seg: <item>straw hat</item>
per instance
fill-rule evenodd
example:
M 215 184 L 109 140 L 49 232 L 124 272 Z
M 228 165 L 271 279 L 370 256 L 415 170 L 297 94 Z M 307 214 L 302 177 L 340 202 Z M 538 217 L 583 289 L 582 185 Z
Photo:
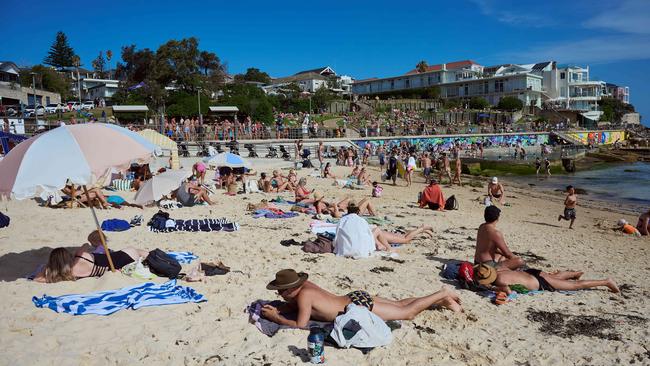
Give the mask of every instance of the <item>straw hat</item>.
M 320 191 L 315 191 L 314 190 L 313 195 L 315 201 L 319 201 L 322 200 L 324 196 L 323 195 Z
M 496 280 L 497 274 L 496 270 L 492 267 L 484 264 L 479 264 L 474 266 L 474 278 L 479 284 L 484 285 L 488 285 L 492 283 Z
M 298 287 L 308 279 L 308 274 L 302 272 L 298 273 L 292 269 L 284 269 L 277 272 L 274 280 L 268 283 L 266 287 L 269 290 L 281 290 L 293 288 Z

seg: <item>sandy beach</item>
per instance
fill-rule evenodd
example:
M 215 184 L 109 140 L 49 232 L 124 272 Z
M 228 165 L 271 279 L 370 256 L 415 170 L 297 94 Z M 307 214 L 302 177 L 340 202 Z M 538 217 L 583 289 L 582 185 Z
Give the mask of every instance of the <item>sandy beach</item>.
M 188 285 L 207 297 L 207 302 L 124 310 L 108 316 L 74 316 L 34 307 L 32 296 L 73 294 L 118 288 L 143 282 L 117 273 L 71 282 L 40 284 L 23 278 L 44 262 L 53 247 L 80 247 L 94 226 L 89 209 L 52 209 L 39 207 L 34 200 L 0 202 L 0 210 L 11 217 L 11 226 L 0 230 L 0 307 L 0 339 L 3 349 L 0 365 L 60 364 L 65 365 L 147 364 L 180 365 L 297 365 L 307 361 L 307 330 L 284 330 L 269 338 L 250 324 L 244 308 L 255 299 L 279 300 L 277 293 L 264 289 L 277 271 L 286 267 L 309 273 L 311 281 L 339 295 L 359 288 L 390 299 L 426 295 L 450 284 L 438 274 L 447 259 L 473 260 L 477 228 L 482 222 L 484 188 L 442 186 L 446 197 L 455 194 L 461 207 L 458 211 L 436 212 L 415 208 L 416 195 L 423 187 L 423 178 L 418 176 L 411 188 L 383 184 L 384 196 L 372 199 L 382 217 L 387 216 L 395 223 L 384 228 L 433 226 L 434 238 L 419 239 L 398 249 L 401 263 L 376 257 L 363 260 L 344 259 L 330 254 L 307 254 L 297 246 L 283 247 L 279 241 L 286 239 L 305 240 L 311 237 L 308 214 L 288 219 L 254 219 L 245 210 L 246 205 L 278 194 L 225 195 L 222 190 L 212 196 L 217 205 L 186 208 L 170 211 L 172 218 L 227 218 L 240 223 L 239 232 L 184 233 L 151 233 L 145 225 L 118 233 L 108 233 L 111 249 L 130 247 L 194 252 L 202 261 L 219 260 L 232 268 L 233 272 Z M 458 290 L 465 312 L 461 314 L 438 310 L 426 310 L 412 321 L 403 321 L 391 344 L 364 355 L 359 350 L 325 348 L 326 363 L 332 365 L 585 365 L 650 364 L 649 298 L 650 240 L 626 236 L 611 229 L 622 216 L 636 223 L 636 216 L 603 210 L 601 204 L 586 204 L 581 196 L 575 230 L 569 230 L 567 222 L 558 223 L 556 216 L 562 212 L 563 194 L 536 192 L 508 186 L 508 178 L 503 178 L 510 206 L 503 209 L 499 225 L 511 249 L 523 256 L 531 266 L 545 270 L 568 269 L 583 270 L 585 279 L 613 277 L 624 291 L 619 295 L 600 289 L 581 291 L 569 294 L 547 292 L 531 296 L 525 295 L 501 307 L 470 291 Z M 308 188 L 319 188 L 329 200 L 349 195 L 357 199 L 370 196 L 370 190 L 346 190 L 331 185 L 332 180 L 308 177 Z M 152 207 L 141 210 L 134 208 L 99 210 L 99 220 L 114 218 L 129 219 L 143 213 L 145 224 L 158 209 Z M 334 174 L 348 173 L 349 168 L 334 167 Z M 378 168 L 370 168 L 373 179 L 380 177 Z M 259 164 L 254 167 L 259 172 L 272 170 Z M 311 170 L 300 170 L 298 176 L 307 176 Z M 121 193 L 129 201 L 135 192 Z

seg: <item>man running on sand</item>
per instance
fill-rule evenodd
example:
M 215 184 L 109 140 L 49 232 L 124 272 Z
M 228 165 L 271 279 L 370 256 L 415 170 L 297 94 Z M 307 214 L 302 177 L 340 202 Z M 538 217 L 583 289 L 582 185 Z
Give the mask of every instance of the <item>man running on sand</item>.
M 569 229 L 573 229 L 573 225 L 576 218 L 577 195 L 573 186 L 569 185 L 566 189 L 567 193 L 564 203 L 565 207 L 563 215 L 558 215 L 558 221 L 565 220 L 570 220 L 570 224 Z
M 477 242 L 474 260 L 474 264 L 486 264 L 493 267 L 500 268 L 506 268 L 514 270 L 525 265 L 524 260 L 513 254 L 508 247 L 502 233 L 496 228 L 500 215 L 501 210 L 495 206 L 487 206 L 484 211 L 484 215 L 485 223 L 481 224 L 478 230 L 477 237 Z
M 285 269 L 276 273 L 275 279 L 267 284 L 266 289 L 274 290 L 288 303 L 278 308 L 266 304 L 262 309 L 262 316 L 269 320 L 282 325 L 298 328 L 306 328 L 310 319 L 321 321 L 333 322 L 337 316 L 345 312 L 347 305 L 352 304 L 365 307 L 385 321 L 394 320 L 412 320 L 418 314 L 434 305 L 441 306 L 456 312 L 463 312 L 458 295 L 450 289 L 444 288 L 428 296 L 398 300 L 390 300 L 376 296 L 372 296 L 365 291 L 359 290 L 340 296 L 329 292 L 308 280 L 308 274 L 302 272 L 298 273 L 292 269 Z M 287 319 L 281 313 L 293 311 L 297 312 L 296 320 Z

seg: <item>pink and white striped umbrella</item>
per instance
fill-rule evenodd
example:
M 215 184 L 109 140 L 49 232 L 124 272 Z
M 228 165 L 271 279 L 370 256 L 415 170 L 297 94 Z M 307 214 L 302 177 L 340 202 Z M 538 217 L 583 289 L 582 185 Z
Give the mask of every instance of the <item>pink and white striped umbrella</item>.
M 133 162 L 145 162 L 150 161 L 157 147 L 138 134 L 127 129 L 115 125 L 100 123 L 65 125 L 35 136 L 21 143 L 11 150 L 0 162 L 0 196 L 12 196 L 18 200 L 50 194 L 57 194 L 65 186 L 67 181 L 80 185 L 93 185 L 98 179 L 107 175 L 112 168 L 125 169 Z

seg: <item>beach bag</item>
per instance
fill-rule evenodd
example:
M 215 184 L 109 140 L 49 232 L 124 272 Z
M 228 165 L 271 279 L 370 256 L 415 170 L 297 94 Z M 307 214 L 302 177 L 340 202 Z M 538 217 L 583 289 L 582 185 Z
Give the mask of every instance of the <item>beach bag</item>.
M 456 200 L 455 195 L 451 195 L 445 202 L 445 206 L 444 209 L 447 210 L 458 210 L 459 207 L 457 199 Z
M 8 227 L 10 223 L 10 218 L 2 213 L 0 211 L 0 228 Z
M 309 253 L 331 253 L 334 251 L 333 244 L 332 240 L 323 236 L 320 235 L 319 234 L 315 240 L 308 240 L 302 243 L 303 247 L 302 248 L 303 251 Z
M 444 264 L 443 268 L 440 274 L 443 278 L 450 280 L 454 280 L 457 279 L 460 271 L 460 267 L 463 262 L 454 260 L 450 260 L 448 263 Z
M 345 313 L 336 317 L 330 336 L 340 347 L 347 348 L 351 347 L 360 348 L 373 348 L 387 345 L 392 342 L 392 335 L 391 330 L 381 318 L 369 310 L 365 307 L 352 304 L 346 306 Z
M 179 275 L 181 270 L 181 266 L 178 261 L 163 251 L 159 249 L 155 249 L 150 251 L 147 257 L 143 263 L 148 266 L 150 271 L 154 274 L 161 277 L 167 277 L 171 279 L 176 279 Z
M 249 193 L 255 193 L 259 192 L 259 187 L 258 182 L 254 180 L 251 180 L 246 182 L 246 191 Z
M 169 218 L 169 214 L 165 212 L 161 211 L 157 212 L 159 213 L 154 214 L 154 215 L 150 220 L 147 225 L 150 226 L 155 229 L 160 230 L 162 230 L 166 228 L 166 222 Z
M 125 231 L 131 228 L 131 226 L 129 222 L 125 220 L 117 219 L 108 219 L 103 221 L 101 225 L 101 229 L 104 231 L 109 231 L 118 232 Z
M 335 252 L 337 256 L 341 256 L 359 258 L 367 258 L 376 250 L 374 236 L 366 220 L 355 214 L 349 214 L 340 219 L 336 229 L 336 235 L 334 241 Z
M 464 261 L 464 262 L 459 263 L 457 278 L 460 287 L 464 289 L 473 289 L 477 287 L 474 281 L 474 274 L 473 265 L 469 262 Z

